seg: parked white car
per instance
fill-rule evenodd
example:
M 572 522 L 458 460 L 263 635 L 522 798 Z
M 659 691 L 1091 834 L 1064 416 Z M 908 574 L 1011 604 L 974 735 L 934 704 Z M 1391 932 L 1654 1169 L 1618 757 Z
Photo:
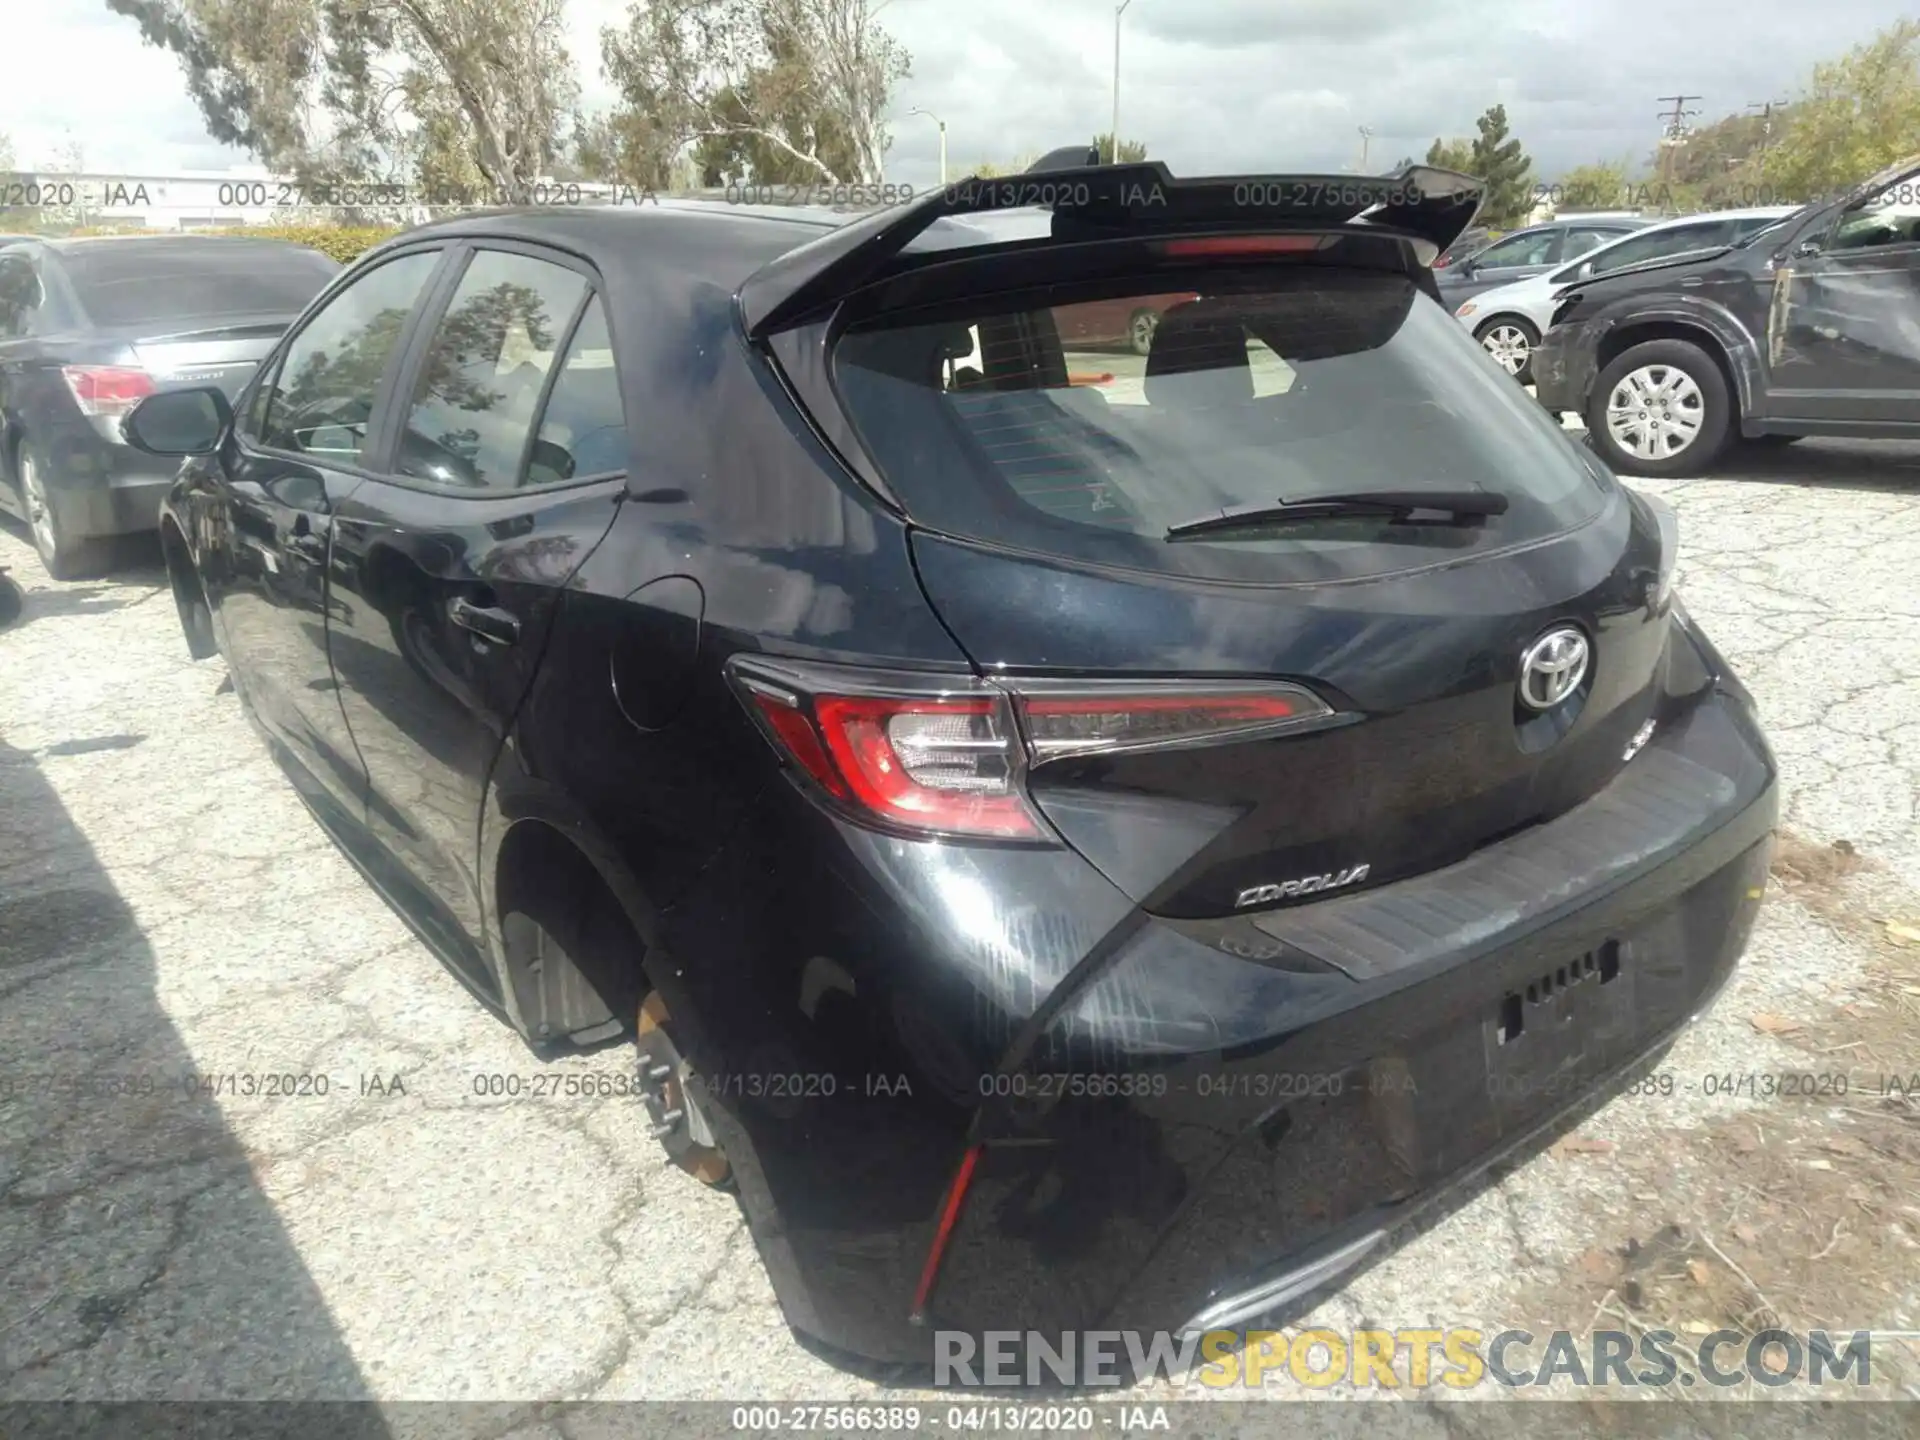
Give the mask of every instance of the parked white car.
M 1598 248 L 1554 270 L 1480 293 L 1460 304 L 1455 313 L 1480 342 L 1487 353 L 1524 384 L 1529 380 L 1533 349 L 1549 325 L 1558 290 L 1574 282 L 1638 263 L 1739 242 L 1796 212 L 1796 206 L 1775 206 L 1713 212 L 1660 222 Z

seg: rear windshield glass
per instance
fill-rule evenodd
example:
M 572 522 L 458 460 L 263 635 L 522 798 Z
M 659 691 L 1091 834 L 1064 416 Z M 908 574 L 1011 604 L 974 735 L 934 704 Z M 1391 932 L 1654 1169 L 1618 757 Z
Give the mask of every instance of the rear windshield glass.
M 1604 475 L 1522 388 L 1487 358 L 1461 325 L 1404 275 L 1305 266 L 1260 272 L 1188 273 L 1185 287 L 1160 284 L 1092 298 L 1055 291 L 1014 303 L 1003 295 L 847 331 L 835 349 L 834 380 L 865 445 L 916 520 L 948 533 L 1109 564 L 1231 579 L 1288 582 L 1374 575 L 1439 563 L 1553 535 L 1593 518 L 1606 496 Z M 1489 491 L 1508 497 L 1507 512 L 1471 525 L 1401 524 L 1351 517 L 1169 541 L 1168 528 L 1226 509 L 1372 490 Z
M 100 326 L 188 323 L 247 315 L 296 315 L 341 267 L 321 253 L 293 246 L 246 244 L 177 247 L 164 240 L 133 240 L 75 248 L 62 256 L 62 264 L 89 319 Z

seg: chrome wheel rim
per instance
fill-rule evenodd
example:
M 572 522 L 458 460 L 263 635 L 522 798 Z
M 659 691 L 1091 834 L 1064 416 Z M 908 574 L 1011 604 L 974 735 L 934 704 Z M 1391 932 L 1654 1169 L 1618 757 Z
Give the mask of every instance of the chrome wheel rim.
M 1486 352 L 1510 374 L 1517 375 L 1524 369 L 1530 356 L 1530 343 L 1527 336 L 1517 325 L 1501 324 L 1493 327 L 1485 333 L 1481 342 Z
M 44 553 L 54 553 L 58 548 L 48 501 L 35 464 L 31 458 L 23 454 L 20 458 L 20 474 L 23 494 L 30 526 L 37 542 Z
M 1698 384 L 1683 370 L 1668 364 L 1651 364 L 1629 372 L 1616 383 L 1608 397 L 1606 423 L 1611 438 L 1623 450 L 1642 460 L 1668 460 L 1686 451 L 1698 437 L 1704 423 L 1704 396 Z

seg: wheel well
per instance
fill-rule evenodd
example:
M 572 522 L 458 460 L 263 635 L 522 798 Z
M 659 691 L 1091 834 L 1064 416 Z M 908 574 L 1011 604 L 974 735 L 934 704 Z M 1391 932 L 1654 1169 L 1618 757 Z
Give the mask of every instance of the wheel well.
M 597 1030 L 612 1020 L 631 1030 L 647 986 L 642 965 L 646 947 L 624 906 L 588 856 L 556 826 L 532 819 L 515 822 L 504 837 L 496 863 L 495 907 L 510 984 L 531 1039 L 538 1043 Z M 508 925 L 509 915 L 528 916 L 557 941 L 565 957 L 560 964 L 529 949 L 523 927 Z
M 1709 355 L 1721 372 L 1734 407 L 1734 419 L 1737 424 L 1742 405 L 1742 392 L 1723 347 L 1712 333 L 1700 327 L 1678 322 L 1652 322 L 1619 329 L 1603 338 L 1596 355 L 1595 372 L 1596 376 L 1628 349 L 1640 344 L 1663 339 L 1681 341 L 1695 345 Z
M 1495 325 L 1502 322 L 1517 323 L 1524 326 L 1528 331 L 1538 334 L 1538 329 L 1529 318 L 1516 312 L 1499 312 L 1482 320 L 1475 328 L 1473 332 L 1477 338 Z

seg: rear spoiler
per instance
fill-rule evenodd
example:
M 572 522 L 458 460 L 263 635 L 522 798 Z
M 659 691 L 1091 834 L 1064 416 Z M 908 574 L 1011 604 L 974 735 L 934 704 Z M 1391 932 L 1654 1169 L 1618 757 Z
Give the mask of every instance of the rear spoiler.
M 863 216 L 778 257 L 750 276 L 738 294 L 748 335 L 759 340 L 841 300 L 879 276 L 918 237 L 942 218 L 1029 207 L 1050 207 L 1055 242 L 1202 233 L 1330 229 L 1358 223 L 1434 247 L 1423 263 L 1445 250 L 1473 221 L 1485 192 L 1483 181 L 1426 165 L 1409 167 L 1392 176 L 1316 175 L 1256 175 L 1176 179 L 1161 161 L 1117 165 L 1082 165 L 993 179 L 976 177 L 938 188 L 917 199 Z

